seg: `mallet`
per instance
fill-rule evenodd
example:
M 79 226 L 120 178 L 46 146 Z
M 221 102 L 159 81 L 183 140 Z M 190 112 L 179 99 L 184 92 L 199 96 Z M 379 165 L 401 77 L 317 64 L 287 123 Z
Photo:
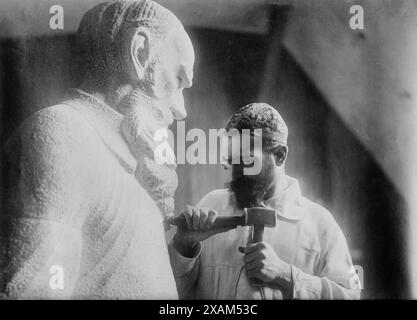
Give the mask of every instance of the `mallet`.
M 238 226 L 246 226 L 253 225 L 252 243 L 263 242 L 264 227 L 276 227 L 276 214 L 275 210 L 261 207 L 244 208 L 244 214 L 240 216 L 221 216 L 217 217 L 211 229 L 229 227 L 235 228 Z M 166 229 L 169 229 L 169 225 L 175 225 L 179 228 L 187 230 L 188 228 L 185 217 L 181 215 L 176 217 L 171 217 L 165 220 Z M 256 278 L 251 280 L 252 285 L 257 286 L 262 286 L 263 282 Z
M 255 207 L 251 208 L 244 208 L 244 214 L 240 216 L 218 216 L 215 221 L 211 228 L 211 229 L 215 229 L 229 227 L 235 228 L 238 226 L 242 226 L 253 225 L 254 227 L 252 242 L 261 242 L 263 238 L 264 227 L 275 227 L 276 223 L 276 219 L 275 210 L 270 209 L 261 207 Z M 182 229 L 188 229 L 185 217 L 182 215 L 175 217 L 169 217 L 164 221 L 167 226 L 174 225 Z

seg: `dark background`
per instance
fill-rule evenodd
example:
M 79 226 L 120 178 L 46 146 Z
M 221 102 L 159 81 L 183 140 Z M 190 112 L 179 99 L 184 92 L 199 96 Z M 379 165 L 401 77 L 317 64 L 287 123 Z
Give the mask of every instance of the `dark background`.
M 407 280 L 406 240 L 403 231 L 406 222 L 404 200 L 367 149 L 352 131 L 348 128 L 286 48 L 282 44 L 282 34 L 286 27 L 289 9 L 284 7 L 271 11 L 271 24 L 267 34 L 255 34 L 203 28 L 187 28 L 196 50 L 196 59 L 194 86 L 185 93 L 188 112 L 185 128 L 222 128 L 233 111 L 251 102 L 261 101 L 269 103 L 278 109 L 286 121 L 289 128 L 289 157 L 287 163 L 288 174 L 299 179 L 304 195 L 328 208 L 345 233 L 355 263 L 364 268 L 364 298 L 408 298 L 410 289 Z M 2 38 L 0 44 L 0 96 L 1 144 L 5 142 L 10 133 L 30 114 L 42 108 L 59 102 L 66 89 L 77 85 L 80 80 L 73 61 L 75 34 L 50 37 Z M 194 204 L 211 189 L 223 187 L 229 176 L 220 165 L 180 165 L 177 171 L 180 183 L 176 195 L 177 212 L 186 204 Z

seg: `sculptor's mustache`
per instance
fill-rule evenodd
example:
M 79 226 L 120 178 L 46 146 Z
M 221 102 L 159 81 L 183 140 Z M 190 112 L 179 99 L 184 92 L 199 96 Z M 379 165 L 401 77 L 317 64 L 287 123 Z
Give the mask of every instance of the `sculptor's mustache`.
M 259 173 L 255 175 L 251 175 L 245 174 L 244 167 L 241 165 L 232 165 L 232 178 L 233 180 L 242 179 L 250 181 L 257 181 L 263 179 L 262 172 Z
M 244 178 L 239 178 L 237 179 L 233 179 L 229 184 L 230 190 L 234 193 L 238 207 L 242 209 L 251 207 L 260 206 L 262 202 L 267 189 L 266 186 L 267 184 L 265 180 L 259 180 L 255 182 Z

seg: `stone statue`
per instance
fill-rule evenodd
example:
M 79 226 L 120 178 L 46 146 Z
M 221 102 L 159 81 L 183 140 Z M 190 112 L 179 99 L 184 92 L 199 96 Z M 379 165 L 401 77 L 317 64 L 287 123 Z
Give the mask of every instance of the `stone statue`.
M 186 118 L 182 91 L 192 85 L 194 54 L 191 42 L 180 21 L 168 10 L 150 0 L 117 0 L 100 4 L 88 11 L 81 21 L 77 36 L 78 56 L 84 80 L 78 89 L 70 89 L 62 103 L 38 111 L 25 121 L 10 139 L 6 149 L 7 188 L 3 198 L 7 199 L 6 208 L 1 214 L 0 293 L 7 298 L 91 298 L 177 299 L 177 292 L 169 260 L 162 219 L 173 212 L 173 195 L 177 186 L 176 165 L 161 165 L 155 162 L 153 151 L 155 147 L 154 136 L 156 130 L 167 128 L 174 120 Z

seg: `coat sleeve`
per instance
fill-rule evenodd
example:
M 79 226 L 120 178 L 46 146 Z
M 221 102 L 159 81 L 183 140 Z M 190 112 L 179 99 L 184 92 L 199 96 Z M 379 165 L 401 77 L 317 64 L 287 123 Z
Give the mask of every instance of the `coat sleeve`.
M 81 231 L 82 194 L 83 190 L 82 177 L 83 173 L 80 169 L 80 147 L 82 124 L 68 121 L 73 115 L 63 112 L 55 114 L 48 111 L 35 115 L 28 119 L 9 141 L 5 157 L 6 184 L 3 197 L 8 200 L 0 216 L 1 221 L 0 282 L 0 293 L 7 298 L 67 298 L 71 296 L 77 279 L 82 252 Z
M 172 268 L 177 286 L 178 294 L 180 299 L 194 299 L 195 297 L 194 290 L 198 279 L 200 266 L 200 262 L 201 244 L 199 244 L 199 248 L 195 257 L 189 258 L 182 256 L 173 246 L 173 241 L 171 241 L 168 246 L 169 254 Z

